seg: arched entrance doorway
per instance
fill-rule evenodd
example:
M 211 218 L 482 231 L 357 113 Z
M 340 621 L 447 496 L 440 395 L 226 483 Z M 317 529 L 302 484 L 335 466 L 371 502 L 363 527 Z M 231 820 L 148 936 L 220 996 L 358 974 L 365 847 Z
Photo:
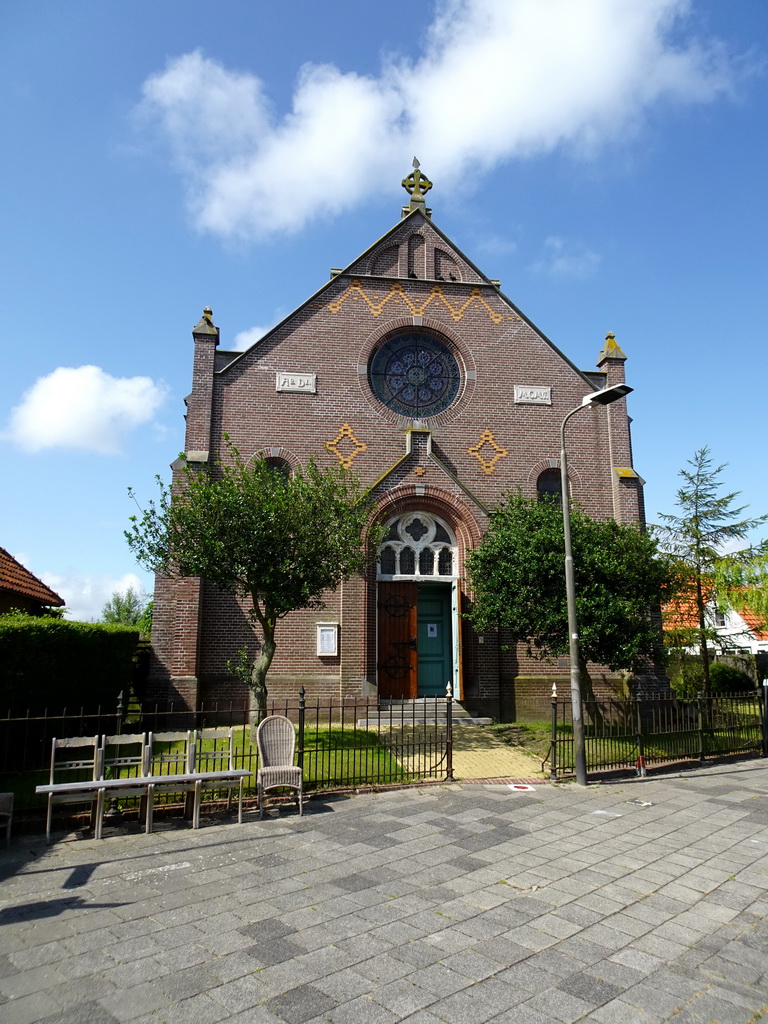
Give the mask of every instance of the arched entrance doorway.
M 410 699 L 427 696 L 444 696 L 449 680 L 456 695 L 460 696 L 460 653 L 458 551 L 456 536 L 448 524 L 433 514 L 418 510 L 399 515 L 386 522 L 377 565 L 377 677 L 380 699 Z

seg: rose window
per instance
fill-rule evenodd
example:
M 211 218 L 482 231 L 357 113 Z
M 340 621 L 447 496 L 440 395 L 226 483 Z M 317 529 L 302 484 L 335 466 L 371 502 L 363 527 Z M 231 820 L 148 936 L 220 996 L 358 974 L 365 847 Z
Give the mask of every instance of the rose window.
M 456 358 L 444 343 L 429 335 L 417 333 L 409 333 L 390 339 L 377 350 L 370 363 L 370 383 L 375 396 L 390 409 L 403 415 L 420 418 L 436 415 L 449 407 L 457 397 L 461 382 L 461 372 Z

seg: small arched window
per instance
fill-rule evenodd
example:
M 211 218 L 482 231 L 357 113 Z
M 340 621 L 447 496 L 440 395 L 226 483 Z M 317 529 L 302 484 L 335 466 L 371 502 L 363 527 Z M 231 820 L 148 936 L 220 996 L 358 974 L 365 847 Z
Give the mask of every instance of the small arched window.
M 291 465 L 285 460 L 278 457 L 270 457 L 264 460 L 268 468 L 271 472 L 283 477 L 285 479 L 289 479 L 291 476 Z
M 537 482 L 537 493 L 539 501 L 549 500 L 560 506 L 562 505 L 562 494 L 561 473 L 559 469 L 550 468 L 543 471 L 539 476 Z

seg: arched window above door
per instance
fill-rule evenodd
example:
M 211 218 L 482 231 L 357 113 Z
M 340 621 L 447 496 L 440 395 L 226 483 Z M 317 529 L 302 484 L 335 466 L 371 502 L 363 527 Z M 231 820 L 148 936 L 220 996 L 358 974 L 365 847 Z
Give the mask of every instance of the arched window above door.
M 458 551 L 455 535 L 444 522 L 425 512 L 412 512 L 389 521 L 385 526 L 383 539 L 380 545 L 377 571 L 378 579 L 409 578 L 452 578 L 458 574 Z

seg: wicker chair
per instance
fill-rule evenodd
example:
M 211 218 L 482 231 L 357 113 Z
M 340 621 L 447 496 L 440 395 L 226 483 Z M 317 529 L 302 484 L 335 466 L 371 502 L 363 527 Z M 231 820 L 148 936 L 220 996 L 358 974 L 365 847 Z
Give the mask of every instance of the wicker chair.
M 257 772 L 257 790 L 259 817 L 263 818 L 264 791 L 277 788 L 296 789 L 299 814 L 303 816 L 303 775 L 301 767 L 293 766 L 296 737 L 293 724 L 287 717 L 279 715 L 270 715 L 261 722 L 257 731 L 257 743 L 260 767 Z

